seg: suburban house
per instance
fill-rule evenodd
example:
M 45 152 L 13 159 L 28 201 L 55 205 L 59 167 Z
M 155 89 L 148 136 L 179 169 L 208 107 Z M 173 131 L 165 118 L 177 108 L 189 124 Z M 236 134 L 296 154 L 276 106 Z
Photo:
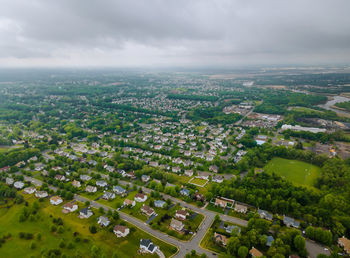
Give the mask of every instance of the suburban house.
M 243 214 L 247 213 L 248 209 L 248 207 L 244 205 L 238 204 L 236 202 L 234 209 L 235 211 L 241 213 L 245 213 Z
M 199 193 L 195 193 L 194 196 L 194 198 L 198 201 L 203 201 L 204 202 L 206 200 L 204 196 L 205 195 L 203 195 Z
M 8 172 L 10 170 L 10 166 L 7 166 L 0 168 L 0 172 Z
M 225 228 L 226 232 L 230 234 L 235 230 L 237 230 L 236 232 L 240 233 L 241 232 L 241 228 L 237 226 L 233 225 L 230 225 Z
M 109 217 L 101 216 L 98 218 L 98 222 L 97 223 L 102 226 L 105 227 L 107 227 L 110 223 L 109 219 L 107 218 Z
M 75 180 L 73 180 L 72 185 L 77 188 L 81 187 L 81 183 L 79 181 Z
M 343 236 L 342 238 L 338 238 L 338 245 L 343 248 L 345 252 L 349 255 L 350 255 L 350 240 L 346 238 Z
M 126 237 L 128 235 L 130 231 L 128 227 L 120 225 L 116 225 L 113 230 L 114 234 L 119 238 L 120 237 Z
M 145 202 L 147 199 L 147 195 L 143 193 L 139 193 L 137 194 L 136 194 L 134 199 L 135 199 L 136 202 Z
M 100 180 L 98 181 L 96 181 L 96 185 L 100 187 L 106 187 L 108 185 L 106 181 Z
M 65 176 L 63 175 L 57 174 L 55 177 L 56 180 L 63 181 L 65 180 Z
M 73 212 L 78 209 L 78 205 L 76 203 L 72 202 L 70 202 L 66 203 L 64 206 L 63 204 L 63 209 L 67 211 L 68 212 Z
M 227 244 L 227 237 L 224 235 L 214 232 L 214 236 L 215 242 L 221 245 L 226 246 Z
M 270 247 L 271 247 L 274 240 L 273 236 L 267 236 L 267 240 L 266 245 Z
M 175 218 L 182 220 L 186 220 L 186 219 L 189 214 L 186 210 L 177 210 L 175 214 Z
M 83 181 L 88 181 L 92 178 L 88 175 L 80 175 L 80 179 Z
M 177 166 L 176 167 L 172 167 L 172 172 L 177 173 L 179 173 L 181 170 L 181 168 Z
M 37 191 L 35 194 L 36 197 L 39 198 L 46 198 L 48 195 L 49 194 L 45 191 Z
M 121 195 L 127 192 L 126 191 L 126 190 L 120 186 L 113 186 L 113 191 L 117 194 Z
M 93 212 L 88 208 L 84 208 L 80 210 L 80 217 L 83 218 L 88 218 L 93 215 Z
M 154 245 L 151 239 L 141 239 L 140 242 L 140 246 L 141 252 L 149 253 L 153 254 L 158 248 L 158 247 Z
M 6 184 L 8 185 L 12 185 L 14 182 L 13 178 L 7 177 L 6 180 Z
M 215 199 L 215 206 L 219 206 L 223 208 L 229 207 L 227 208 L 232 208 L 232 206 L 235 202 L 236 201 L 227 198 L 221 197 L 219 197 Z
M 126 199 L 125 198 L 123 205 L 125 206 L 129 206 L 134 207 L 136 203 L 135 202 L 134 200 Z
M 115 194 L 111 192 L 104 192 L 104 196 L 103 194 L 102 199 L 106 200 L 110 200 L 115 198 Z
M 159 208 L 163 208 L 166 203 L 165 201 L 159 200 L 155 200 L 154 203 L 155 207 Z
M 185 170 L 184 175 L 189 176 L 187 177 L 192 177 L 193 175 L 193 170 Z
M 24 188 L 23 193 L 26 194 L 32 194 L 36 192 L 36 188 L 32 186 L 30 187 L 28 187 Z
M 284 215 L 283 220 L 284 224 L 288 227 L 292 227 L 291 226 L 295 228 L 299 228 L 300 224 L 300 223 L 293 218 L 289 217 Z
M 262 257 L 263 255 L 259 250 L 253 247 L 252 247 L 249 252 L 249 254 L 253 257 Z
M 223 182 L 223 177 L 218 175 L 216 175 L 212 177 L 212 182 L 221 183 Z
M 150 206 L 146 205 L 143 205 L 141 208 L 141 212 L 143 213 L 149 217 L 155 214 L 154 208 L 153 210 Z
M 258 209 L 258 213 L 261 218 L 266 219 L 271 221 L 273 219 L 273 215 L 270 213 L 264 210 Z
M 184 226 L 184 224 L 180 221 L 173 218 L 172 219 L 170 224 L 170 228 L 177 231 L 181 232 L 183 230 Z
M 24 183 L 20 181 L 16 181 L 14 184 L 14 187 L 17 189 L 22 189 L 24 187 Z
M 150 179 L 150 176 L 148 175 L 142 175 L 141 178 L 142 182 L 143 182 L 147 183 Z
M 95 186 L 87 185 L 85 191 L 90 193 L 94 193 L 98 190 L 97 189 Z
M 50 203 L 53 205 L 58 205 L 63 202 L 63 199 L 61 197 L 57 196 L 54 196 L 50 198 Z
M 183 187 L 180 191 L 180 194 L 184 196 L 189 196 L 190 195 L 190 191 L 188 189 L 184 188 Z
M 209 167 L 209 171 L 211 171 L 215 173 L 218 173 L 219 169 L 216 165 L 212 165 Z

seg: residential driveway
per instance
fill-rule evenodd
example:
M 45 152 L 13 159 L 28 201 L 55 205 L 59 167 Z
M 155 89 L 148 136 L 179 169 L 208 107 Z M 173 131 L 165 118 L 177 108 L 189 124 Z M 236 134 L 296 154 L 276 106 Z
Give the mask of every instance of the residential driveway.
M 318 254 L 324 254 L 328 256 L 331 254 L 328 248 L 317 243 L 311 240 L 306 239 L 306 248 L 309 254 L 309 257 L 312 258 L 316 258 Z M 324 249 L 327 248 L 327 250 Z
M 152 219 L 155 219 L 157 215 L 154 214 L 152 215 L 147 219 L 146 223 L 148 224 L 154 220 Z

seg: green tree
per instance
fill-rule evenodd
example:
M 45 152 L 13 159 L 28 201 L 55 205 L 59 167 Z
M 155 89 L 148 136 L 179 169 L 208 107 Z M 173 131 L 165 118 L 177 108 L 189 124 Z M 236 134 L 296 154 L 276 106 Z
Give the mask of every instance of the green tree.
M 239 254 L 237 255 L 241 258 L 245 258 L 247 256 L 248 252 L 248 248 L 245 246 L 240 246 L 237 253 Z
M 297 235 L 294 239 L 293 243 L 294 243 L 295 248 L 299 251 L 299 253 L 303 252 L 305 248 L 305 240 L 301 235 Z

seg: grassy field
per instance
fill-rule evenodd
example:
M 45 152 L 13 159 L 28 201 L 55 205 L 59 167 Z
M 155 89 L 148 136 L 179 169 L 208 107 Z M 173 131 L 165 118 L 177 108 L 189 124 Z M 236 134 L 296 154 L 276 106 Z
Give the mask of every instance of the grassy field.
M 187 183 L 189 183 L 202 187 L 204 187 L 208 181 L 209 180 L 207 180 L 200 178 L 193 178 Z
M 295 160 L 291 160 L 280 158 L 274 158 L 264 167 L 264 171 L 270 174 L 274 173 L 295 184 L 310 187 L 314 185 L 316 179 L 320 174 L 320 168 L 316 166 L 309 163 L 304 162 Z
M 0 236 L 4 236 L 11 232 L 11 236 L 0 248 L 1 257 L 42 257 L 43 254 L 55 249 L 61 253 L 69 256 L 78 255 L 81 257 L 92 257 L 91 247 L 95 245 L 99 249 L 97 257 L 101 257 L 103 254 L 107 257 L 112 257 L 115 252 L 120 257 L 138 257 L 139 242 L 141 238 L 151 238 L 155 244 L 159 246 L 163 253 L 168 257 L 176 252 L 176 248 L 152 237 L 147 233 L 130 224 L 125 223 L 131 230 L 130 234 L 124 238 L 118 238 L 106 228 L 97 227 L 99 231 L 95 234 L 91 234 L 89 230 L 89 226 L 95 224 L 99 215 L 98 211 L 94 210 L 95 215 L 87 219 L 79 219 L 77 212 L 65 215 L 61 212 L 62 208 L 50 205 L 48 199 L 39 204 L 40 207 L 36 214 L 23 222 L 19 222 L 20 215 L 25 207 L 25 203 L 7 208 L 0 208 Z M 53 218 L 61 218 L 63 221 L 63 232 L 50 232 L 53 224 Z M 35 238 L 28 240 L 19 238 L 19 232 L 33 233 Z M 30 196 L 25 196 L 30 210 L 35 198 Z M 145 257 L 159 257 L 156 255 L 149 255 Z M 117 221 L 112 224 L 121 223 L 121 221 Z M 37 238 L 39 233 L 42 239 Z

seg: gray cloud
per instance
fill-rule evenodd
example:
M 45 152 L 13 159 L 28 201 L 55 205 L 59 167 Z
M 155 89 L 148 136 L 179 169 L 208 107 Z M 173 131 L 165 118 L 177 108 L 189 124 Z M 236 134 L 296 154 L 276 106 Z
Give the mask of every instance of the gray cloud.
M 225 66 L 245 64 L 298 63 L 317 63 L 350 62 L 350 17 L 347 12 L 350 8 L 350 2 L 346 0 L 300 0 L 288 1 L 284 0 L 246 1 L 222 0 L 218 1 L 182 0 L 173 1 L 149 0 L 131 0 L 126 1 L 106 0 L 101 1 L 93 0 L 86 1 L 70 0 L 36 0 L 30 1 L 20 0 L 0 1 L 0 66 L 64 66 L 69 65 L 110 66 Z

